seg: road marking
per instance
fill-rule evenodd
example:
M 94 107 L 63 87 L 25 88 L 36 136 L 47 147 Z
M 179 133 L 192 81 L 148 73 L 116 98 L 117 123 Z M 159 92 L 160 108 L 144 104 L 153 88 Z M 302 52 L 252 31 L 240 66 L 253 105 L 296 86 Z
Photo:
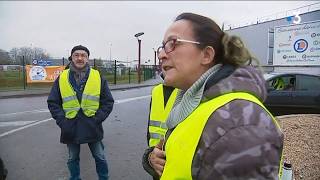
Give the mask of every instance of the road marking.
M 24 129 L 37 125 L 54 119 L 50 118 L 49 119 L 41 120 L 37 121 L 34 123 L 29 124 L 25 126 L 11 130 L 4 133 L 0 134 L 0 138 L 1 138 L 3 137 L 11 134 Z
M 25 111 L 10 113 L 4 114 L 0 114 L 2 116 L 14 115 L 26 113 L 38 113 L 45 112 L 49 112 L 49 110 L 47 109 L 37 109 L 29 111 Z
M 131 98 L 124 99 L 120 100 L 115 100 L 115 104 L 118 104 L 132 101 L 136 100 L 143 99 L 151 97 L 151 95 L 146 95 L 148 96 L 142 96 Z
M 29 114 L 32 113 L 38 113 L 49 112 L 49 110 L 47 109 L 37 109 L 33 110 L 25 111 L 17 112 L 2 114 L 0 114 L 0 118 L 2 116 L 7 116 L 20 114 L 29 113 Z M 119 104 L 128 102 L 141 99 L 148 98 L 152 96 L 150 95 L 146 95 L 148 96 L 142 96 L 130 98 L 125 99 L 115 100 L 115 104 Z
M 0 122 L 0 127 L 15 126 L 22 126 L 36 122 L 37 121 L 14 121 L 12 122 Z
M 0 134 L 0 138 L 11 134 L 24 129 L 40 124 L 54 119 L 52 118 L 50 118 L 48 119 L 36 121 L 24 121 L 6 122 L 0 122 L 0 127 L 3 127 L 11 125 L 14 126 L 25 125 L 25 126 L 15 129 L 8 131 L 4 133 Z M 119 100 L 115 100 L 115 104 L 119 104 L 128 102 L 136 100 L 143 99 L 151 97 L 151 95 L 146 95 L 148 96 L 142 96 L 131 98 L 123 99 Z M 45 109 L 36 109 L 38 110 L 27 111 L 17 112 L 13 113 L 1 114 L 1 116 L 8 115 L 12 115 L 26 113 L 36 113 L 45 112 L 49 112 L 49 110 Z

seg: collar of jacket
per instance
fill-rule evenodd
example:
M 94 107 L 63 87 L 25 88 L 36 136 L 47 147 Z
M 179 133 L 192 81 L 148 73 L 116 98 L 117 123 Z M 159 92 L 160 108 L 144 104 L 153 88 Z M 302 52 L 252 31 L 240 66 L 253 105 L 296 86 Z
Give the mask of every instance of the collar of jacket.
M 201 100 L 204 90 L 205 85 L 210 76 L 214 76 L 221 68 L 222 64 L 216 64 L 216 65 L 212 67 L 203 74 L 201 76 L 189 89 L 185 91 L 181 90 L 178 91 L 178 96 L 177 94 L 176 100 L 172 109 L 166 122 L 167 126 L 169 129 L 173 128 L 183 121 L 187 116 L 193 112 L 196 107 L 200 104 Z

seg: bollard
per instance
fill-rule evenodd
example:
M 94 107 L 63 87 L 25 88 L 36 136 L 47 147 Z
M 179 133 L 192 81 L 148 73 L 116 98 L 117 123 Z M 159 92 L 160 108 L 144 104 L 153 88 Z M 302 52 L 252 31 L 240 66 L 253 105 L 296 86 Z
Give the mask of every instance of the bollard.
M 293 175 L 292 166 L 290 163 L 284 162 L 282 176 L 282 178 L 280 179 L 285 180 L 291 180 L 293 179 Z

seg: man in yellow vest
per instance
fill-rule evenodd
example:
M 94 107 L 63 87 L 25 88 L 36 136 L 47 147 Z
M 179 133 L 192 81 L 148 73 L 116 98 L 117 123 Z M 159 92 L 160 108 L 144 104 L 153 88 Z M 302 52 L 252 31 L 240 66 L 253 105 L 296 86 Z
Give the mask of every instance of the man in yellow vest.
M 73 48 L 71 52 L 70 62 L 70 68 L 63 71 L 55 81 L 47 100 L 49 110 L 52 116 L 56 121 L 57 125 L 61 128 L 60 142 L 67 145 L 69 156 L 67 164 L 70 174 L 70 180 L 79 180 L 80 178 L 79 156 L 80 150 L 80 144 L 84 144 L 87 143 L 95 160 L 96 166 L 96 171 L 99 177 L 99 180 L 108 180 L 108 168 L 105 156 L 104 146 L 102 142 L 103 136 L 103 130 L 102 123 L 109 115 L 113 108 L 114 101 L 106 80 L 100 76 L 99 72 L 89 67 L 88 61 L 90 53 L 88 49 L 82 45 L 78 45 Z
M 152 92 L 152 96 L 150 104 L 150 111 L 148 123 L 147 139 L 149 148 L 145 150 L 145 152 L 142 163 L 145 170 L 150 172 L 150 173 L 156 180 L 157 174 L 153 170 L 149 163 L 151 153 L 154 149 L 157 144 L 163 139 L 167 130 L 166 124 L 166 120 L 173 106 L 178 90 L 170 86 L 167 86 L 161 83 L 153 88 Z M 154 153 L 151 155 L 155 156 L 151 158 L 157 158 Z M 159 158 L 160 163 L 162 162 L 161 158 Z M 161 74 L 160 77 L 163 78 L 163 74 Z

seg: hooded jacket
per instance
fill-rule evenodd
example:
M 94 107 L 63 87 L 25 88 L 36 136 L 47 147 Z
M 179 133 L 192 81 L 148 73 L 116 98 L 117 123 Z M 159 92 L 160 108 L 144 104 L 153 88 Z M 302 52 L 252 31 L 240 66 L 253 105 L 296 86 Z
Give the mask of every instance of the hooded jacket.
M 277 179 L 281 154 L 283 147 L 283 135 L 273 122 L 268 113 L 260 106 L 249 101 L 239 99 L 229 102 L 212 113 L 209 118 L 200 138 L 197 148 L 192 161 L 191 171 L 193 179 L 199 180 L 224 179 Z M 246 66 L 237 68 L 229 65 L 224 65 L 219 71 L 208 79 L 202 96 L 201 101 L 207 101 L 226 93 L 231 92 L 248 92 L 256 96 L 263 102 L 267 94 L 265 81 L 261 73 L 250 66 Z M 144 166 L 148 165 L 151 169 L 145 168 L 150 174 L 155 175 L 154 170 L 150 167 L 145 154 Z M 174 129 L 169 129 L 166 135 L 167 140 Z

